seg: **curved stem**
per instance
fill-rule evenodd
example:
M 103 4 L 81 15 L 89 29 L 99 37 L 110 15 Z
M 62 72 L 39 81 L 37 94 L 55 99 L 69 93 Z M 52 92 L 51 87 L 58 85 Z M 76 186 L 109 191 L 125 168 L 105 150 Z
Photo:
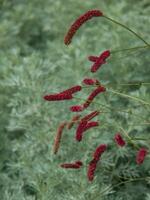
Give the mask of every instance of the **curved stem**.
M 124 51 L 133 51 L 138 49 L 149 48 L 150 48 L 150 46 L 146 45 L 144 46 L 140 46 L 129 48 L 124 49 L 112 50 L 111 52 L 112 54 Z
M 92 101 L 92 103 L 99 105 L 101 105 L 103 109 L 103 107 L 104 107 L 110 110 L 111 113 L 111 111 L 114 112 L 121 112 L 133 115 L 140 119 L 146 120 L 141 116 L 139 116 L 139 115 L 134 113 L 130 110 L 117 109 L 110 106 L 108 106 L 104 104 L 99 103 L 95 101 Z M 87 100 L 82 98 L 76 97 L 73 98 L 76 99 L 85 101 Z M 101 112 L 101 109 L 98 110 Z
M 130 83 L 106 83 L 105 86 L 110 85 L 111 86 L 112 85 L 116 85 L 129 86 L 139 86 L 146 85 L 150 85 L 150 83 L 146 82 L 138 82 L 132 83 L 128 82 Z M 82 88 L 89 89 L 89 85 L 88 86 L 84 85 L 83 84 Z M 95 85 L 94 84 L 93 87 L 98 87 Z M 92 85 L 90 85 L 91 88 L 92 86 Z
M 128 183 L 136 181 L 140 181 L 145 180 L 143 181 L 150 180 L 150 176 L 148 177 L 144 177 L 136 178 L 124 181 L 121 182 L 116 184 L 117 185 L 112 186 L 112 188 L 111 187 L 103 190 L 99 195 L 102 195 L 106 192 L 112 189 L 113 188 L 116 188 L 122 184 Z
M 125 181 L 119 183 L 113 186 L 113 187 L 117 187 L 122 184 L 131 182 L 136 181 L 144 180 L 149 179 L 150 179 L 150 177 L 141 177 L 143 178 L 138 178 L 132 179 Z
M 121 26 L 133 34 L 142 41 L 148 46 L 150 46 L 150 44 L 144 40 L 141 36 L 131 29 L 125 25 L 113 19 L 111 19 L 111 18 L 104 15 L 103 17 L 104 17 L 114 23 Z
M 143 100 L 137 97 L 135 97 L 122 93 L 121 93 L 117 91 L 108 89 L 107 91 L 109 91 L 115 94 L 126 97 L 127 98 L 129 98 L 137 101 L 145 105 L 149 105 L 150 107 L 150 103 Z
M 139 82 L 135 83 L 121 83 L 116 85 L 129 86 L 139 86 L 146 85 L 150 85 L 150 83 L 142 82 L 137 83 Z
M 136 138 L 130 138 L 133 140 L 147 140 L 145 141 L 150 140 L 150 138 L 138 138 L 134 137 Z

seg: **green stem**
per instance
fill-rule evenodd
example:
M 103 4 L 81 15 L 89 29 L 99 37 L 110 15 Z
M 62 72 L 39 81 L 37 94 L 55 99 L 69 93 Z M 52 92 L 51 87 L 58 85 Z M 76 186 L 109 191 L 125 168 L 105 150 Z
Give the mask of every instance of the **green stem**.
M 144 40 L 141 36 L 131 29 L 125 25 L 109 17 L 105 16 L 102 16 L 114 23 L 124 28 L 133 34 L 142 41 L 148 46 L 150 46 L 150 44 Z
M 139 86 L 146 85 L 150 85 L 150 83 L 138 82 L 140 83 L 121 83 L 116 85 L 130 86 Z
M 146 85 L 150 85 L 150 83 L 146 82 L 137 82 L 133 83 L 108 83 L 104 84 L 107 86 L 108 85 L 116 85 L 129 86 L 139 86 Z M 98 87 L 96 85 L 92 85 L 88 86 L 90 85 L 86 86 L 85 85 L 81 87 L 84 88 L 89 89 L 89 87 Z
M 135 97 L 122 93 L 121 93 L 117 91 L 108 89 L 107 91 L 109 91 L 113 93 L 127 98 L 135 100 L 145 105 L 149 105 L 150 107 L 150 103 L 147 102 L 143 100 L 138 98 L 139 97 Z
M 150 179 L 150 177 L 144 177 L 140 178 L 137 178 L 126 181 L 121 182 L 113 186 L 113 187 L 117 187 L 122 184 L 131 182 L 136 181 L 144 180 L 149 179 Z
M 106 108 L 112 111 L 113 112 L 121 112 L 133 115 L 139 118 L 140 119 L 146 120 L 141 116 L 139 116 L 139 115 L 134 113 L 130 110 L 128 111 L 126 110 L 113 108 L 109 106 L 99 103 L 95 101 L 93 101 L 91 102 L 98 105 L 102 105 L 101 106 Z M 85 101 L 87 100 L 82 98 L 76 97 L 73 98 L 76 99 Z M 98 110 L 101 112 L 101 109 Z M 103 108 L 102 109 L 103 111 Z
M 131 182 L 144 180 L 147 181 L 145 180 L 150 180 L 150 177 L 140 177 L 142 178 L 137 178 L 124 181 L 121 182 L 116 184 L 117 185 L 112 186 L 114 188 L 115 188 L 121 185 L 121 184 L 130 183 Z M 110 188 L 106 189 L 103 190 L 105 191 L 103 191 L 98 195 L 102 195 L 108 191 L 111 190 L 111 187 Z
M 133 140 L 147 140 L 145 141 L 150 140 L 150 138 L 130 138 Z
M 129 48 L 124 49 L 112 50 L 111 52 L 112 54 L 124 51 L 133 51 L 139 49 L 146 48 L 150 48 L 150 46 L 144 45 L 146 46 L 140 46 Z

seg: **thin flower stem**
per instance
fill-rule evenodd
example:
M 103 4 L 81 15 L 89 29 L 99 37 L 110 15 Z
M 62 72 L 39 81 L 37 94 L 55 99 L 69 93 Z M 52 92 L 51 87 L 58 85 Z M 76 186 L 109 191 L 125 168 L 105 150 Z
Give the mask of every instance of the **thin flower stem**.
M 136 126 L 141 126 L 150 125 L 150 124 L 148 124 L 144 122 L 142 123 L 138 124 L 140 123 L 136 124 L 128 124 L 126 125 L 133 126 L 135 127 Z M 106 124 L 112 126 L 111 124 L 114 124 L 114 122 L 110 123 L 109 121 L 109 123 L 104 121 L 104 123 L 101 119 L 102 124 Z M 118 126 L 118 125 L 117 124 L 117 126 Z M 119 127 L 120 127 L 120 126 L 119 125 Z
M 132 51 L 144 48 L 150 48 L 150 46 L 146 45 L 144 46 L 140 46 L 128 48 L 124 49 L 112 50 L 111 51 L 112 54 L 124 51 Z
M 130 138 L 133 140 L 147 140 L 145 141 L 150 140 L 150 138 L 138 138 L 134 137 L 136 138 Z
M 131 182 L 136 181 L 144 180 L 149 179 L 150 179 L 150 177 L 140 177 L 142 178 L 129 179 L 131 180 L 121 182 L 113 186 L 113 187 L 117 187 L 122 184 Z
M 108 91 L 118 95 L 131 99 L 135 100 L 145 105 L 149 105 L 150 107 L 150 103 L 147 102 L 137 97 L 135 97 L 119 92 L 114 90 L 108 89 L 106 90 Z
M 104 107 L 105 107 L 113 112 L 121 112 L 133 115 L 139 118 L 140 119 L 143 117 L 141 116 L 140 116 L 134 113 L 130 110 L 128 111 L 126 110 L 113 108 L 104 104 L 103 104 L 96 102 L 93 100 L 92 103 L 100 105 Z M 73 97 L 76 99 L 86 101 L 85 99 L 77 97 Z M 143 120 L 145 120 L 144 117 Z M 99 111 L 101 111 L 100 109 Z
M 104 17 L 114 23 L 124 28 L 133 34 L 142 41 L 148 46 L 150 46 L 150 44 L 146 41 L 138 34 L 134 31 L 125 25 L 109 17 L 104 15 L 103 17 Z
M 123 184 L 132 182 L 137 181 L 146 180 L 144 181 L 149 180 L 150 180 L 150 177 L 140 177 L 142 178 L 137 178 L 128 180 L 126 181 L 122 181 L 119 183 L 118 183 L 115 185 L 109 188 L 103 190 L 99 195 L 99 196 L 105 194 L 107 191 L 108 193 L 110 189 L 110 192 L 112 188 L 116 188 L 121 185 Z
M 105 86 L 110 85 L 110 86 L 115 85 L 129 86 L 143 86 L 141 85 L 145 86 L 150 85 L 150 83 L 146 82 L 136 82 L 134 83 L 106 83 Z M 97 87 L 97 85 L 91 85 L 85 86 L 85 85 L 81 87 L 84 88 L 89 89 L 89 87 Z
M 116 53 L 117 54 L 114 54 L 111 58 L 110 56 L 109 62 L 111 63 L 115 62 L 116 63 L 120 63 L 120 60 L 122 63 L 122 60 L 128 59 L 132 57 L 133 55 L 138 57 L 142 57 L 142 54 L 145 53 L 140 51 L 144 49 L 137 49 L 137 50 L 125 52 L 124 53 L 123 51 L 121 56 Z
M 116 85 L 129 86 L 139 86 L 146 85 L 150 85 L 150 83 L 142 82 L 139 82 L 135 83 L 109 83 L 105 85 Z

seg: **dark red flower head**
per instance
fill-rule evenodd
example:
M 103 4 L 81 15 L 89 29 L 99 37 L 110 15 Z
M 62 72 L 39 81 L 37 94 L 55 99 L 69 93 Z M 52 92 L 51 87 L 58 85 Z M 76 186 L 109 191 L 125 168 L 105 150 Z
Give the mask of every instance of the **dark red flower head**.
M 107 50 L 103 52 L 97 59 L 94 63 L 91 68 L 91 72 L 93 72 L 93 73 L 97 71 L 102 65 L 106 63 L 106 59 L 110 56 L 110 52 L 111 51 Z M 91 61 L 91 57 L 89 57 L 90 59 Z
M 119 133 L 115 135 L 114 139 L 117 144 L 117 145 L 122 147 L 125 146 L 126 143 L 125 142 L 122 137 L 120 133 Z
M 62 122 L 58 127 L 55 138 L 53 148 L 53 153 L 56 154 L 58 152 L 61 140 L 62 134 L 63 131 L 67 123 L 66 122 Z
M 81 161 L 77 161 L 73 163 L 64 163 L 60 165 L 62 168 L 69 168 L 74 169 L 78 169 L 83 165 Z
M 97 164 L 98 163 L 94 160 L 93 160 L 89 163 L 88 167 L 87 176 L 89 181 L 93 181 L 96 168 Z
M 76 133 L 76 137 L 75 135 L 76 140 L 80 142 L 82 139 L 83 133 L 85 128 L 87 124 L 87 121 L 81 121 L 77 128 Z
M 97 147 L 93 155 L 93 157 L 96 161 L 100 161 L 99 160 L 102 154 L 106 151 L 107 147 L 107 145 L 105 144 L 101 144 L 101 145 Z
M 70 44 L 73 37 L 77 31 L 82 25 L 83 24 L 87 21 L 93 18 L 94 17 L 98 17 L 103 16 L 103 13 L 99 10 L 90 10 L 88 11 L 82 15 L 73 23 L 65 36 L 64 41 L 65 44 L 68 45 Z
M 90 121 L 92 122 L 88 122 L 84 129 L 84 132 L 91 128 L 99 126 L 99 122 L 95 121 Z
M 62 94 L 53 94 L 47 95 L 43 97 L 46 101 L 56 101 L 69 100 L 73 98 L 74 97 L 70 94 L 64 94 L 66 93 Z
M 144 160 L 146 155 L 147 155 L 148 152 L 145 148 L 141 148 L 137 153 L 136 160 L 136 162 L 138 165 L 142 164 Z
M 80 112 L 84 110 L 82 109 L 84 109 L 82 105 L 74 105 L 76 106 L 71 106 L 70 109 L 72 112 Z
M 81 90 L 82 88 L 81 86 L 77 85 L 75 86 L 74 86 L 70 88 L 59 93 L 53 94 L 48 95 L 44 96 L 44 99 L 48 101 L 56 101 L 65 100 L 69 100 L 73 98 L 72 94 L 73 94 Z
M 82 87 L 79 85 L 75 85 L 77 86 L 74 86 L 68 89 L 61 92 L 61 94 L 66 94 L 70 95 L 77 92 L 81 91 Z
M 97 61 L 99 57 L 97 56 L 90 56 L 89 55 L 88 60 L 92 62 L 96 62 Z
M 83 103 L 84 108 L 86 108 L 90 105 L 93 100 L 98 94 L 106 91 L 106 88 L 102 86 L 98 86 L 95 90 L 93 90 L 91 94 L 89 96 L 84 104 Z
M 100 85 L 100 83 L 97 79 L 85 78 L 83 81 L 84 84 L 89 85 Z

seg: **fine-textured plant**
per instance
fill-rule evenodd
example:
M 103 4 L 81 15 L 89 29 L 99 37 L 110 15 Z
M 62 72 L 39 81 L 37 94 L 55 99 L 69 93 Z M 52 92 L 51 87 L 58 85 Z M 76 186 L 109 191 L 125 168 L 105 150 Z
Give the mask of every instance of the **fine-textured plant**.
M 84 23 L 74 35 L 70 44 L 66 46 L 63 42 L 63 38 L 73 21 L 88 10 L 101 9 L 104 15 L 108 14 L 112 18 L 122 22 L 138 32 L 146 41 L 150 41 L 149 34 L 149 19 L 150 7 L 149 0 L 133 0 L 119 1 L 115 0 L 95 1 L 67 0 L 63 1 L 41 0 L 24 1 L 16 0 L 0 0 L 1 11 L 0 42 L 1 46 L 0 53 L 0 104 L 1 108 L 0 141 L 0 200 L 46 200 L 50 199 L 81 200 L 148 200 L 150 196 L 149 188 L 150 184 L 149 178 L 150 174 L 149 153 L 149 101 L 150 97 L 149 80 L 150 69 L 149 64 L 149 49 L 146 44 L 142 45 L 143 41 L 134 36 L 121 27 L 108 21 L 102 16 L 92 18 Z M 82 86 L 82 90 L 72 95 L 73 99 L 54 101 L 44 101 L 43 96 L 47 94 L 57 94 L 76 85 Z M 84 131 L 80 143 L 76 139 L 76 130 L 82 119 L 95 111 L 100 113 L 93 118 L 89 118 L 88 123 L 97 123 L 100 125 Z M 104 86 L 106 91 L 96 96 L 87 108 L 77 114 L 70 111 L 72 105 L 83 105 L 92 91 L 99 86 Z M 88 173 L 89 163 L 94 159 L 93 155 L 98 146 L 106 144 L 107 148 L 101 156 L 98 162 L 93 161 L 93 179 L 89 182 Z M 95 73 L 90 72 L 92 66 L 104 50 L 110 50 L 110 55 Z M 57 154 L 53 154 L 53 150 L 57 129 L 62 122 L 66 122 L 61 137 Z M 115 140 L 116 134 L 120 134 L 125 142 L 125 146 L 119 146 Z M 60 164 L 75 164 L 76 168 L 63 168 Z M 138 154 L 143 147 L 146 153 Z M 73 126 L 68 130 L 68 125 L 73 121 Z M 137 164 L 138 155 L 140 163 L 144 157 L 143 163 Z M 76 120 L 72 120 L 76 115 L 80 116 Z M 128 51 L 129 47 L 134 48 Z M 84 164 L 79 168 L 80 163 Z
M 88 59 L 93 63 L 91 67 L 91 72 L 97 72 L 101 65 L 106 64 L 106 59 L 114 54 L 114 53 L 123 52 L 127 50 L 130 51 L 134 51 L 140 48 L 150 48 L 150 44 L 145 40 L 138 34 L 128 27 L 103 14 L 100 10 L 89 10 L 84 14 L 79 17 L 71 26 L 65 37 L 64 42 L 67 45 L 69 45 L 76 32 L 81 26 L 82 24 L 86 22 L 90 19 L 94 17 L 98 17 L 100 16 L 124 28 L 130 32 L 145 43 L 146 46 L 132 47 L 115 51 L 113 50 L 106 50 L 98 56 L 89 56 Z M 98 79 L 91 78 L 91 76 L 87 78 L 84 78 L 82 82 L 86 85 L 95 87 L 88 97 L 82 105 L 76 105 L 71 107 L 69 111 L 76 112 L 82 112 L 94 103 L 96 103 L 95 98 L 100 93 L 107 92 L 107 86 L 103 87 Z M 140 148 L 136 141 L 137 138 L 131 138 L 125 130 L 121 127 L 122 132 L 125 136 L 128 141 L 126 142 L 122 137 L 120 133 L 118 133 L 113 137 L 118 146 L 126 148 L 126 143 L 130 144 L 132 147 L 130 151 L 134 151 L 139 148 L 136 158 L 136 164 L 142 164 L 149 150 L 143 147 Z M 98 121 L 94 121 L 88 122 L 90 120 L 101 112 L 101 109 L 98 110 L 100 111 L 94 111 L 86 116 L 73 122 L 79 123 L 76 129 L 76 133 L 75 137 L 77 141 L 82 141 L 83 135 L 87 131 L 91 128 L 99 125 Z M 98 161 L 100 160 L 101 154 L 106 150 L 107 144 L 101 144 L 96 150 L 94 154 L 93 159 L 89 162 L 87 176 L 89 181 L 93 181 Z M 76 98 L 76 96 L 72 97 L 72 88 L 67 90 L 66 90 L 57 94 L 51 94 L 43 98 L 50 101 L 57 100 L 64 100 Z M 114 94 L 118 94 L 124 97 L 140 102 L 145 105 L 150 105 L 148 102 L 146 102 L 140 98 L 121 93 L 122 92 L 113 91 Z M 71 164 L 61 164 L 62 167 L 67 168 L 72 168 L 79 169 L 80 167 L 78 164 L 75 163 Z M 82 86 L 75 86 L 76 90 L 74 91 L 81 91 Z M 71 98 L 66 97 L 67 95 L 71 95 Z M 129 160 L 131 164 L 134 160 Z M 130 153 L 129 151 L 127 154 L 127 158 Z M 61 98 L 56 98 L 57 96 L 61 96 Z M 126 160 L 119 161 L 123 163 Z M 58 146 L 59 142 L 54 146 Z M 63 129 L 59 127 L 58 130 Z M 144 178 L 150 178 L 149 176 Z M 132 85 L 137 85 L 133 83 Z M 64 95 L 63 97 L 60 95 Z M 138 139 L 141 140 L 143 139 Z

